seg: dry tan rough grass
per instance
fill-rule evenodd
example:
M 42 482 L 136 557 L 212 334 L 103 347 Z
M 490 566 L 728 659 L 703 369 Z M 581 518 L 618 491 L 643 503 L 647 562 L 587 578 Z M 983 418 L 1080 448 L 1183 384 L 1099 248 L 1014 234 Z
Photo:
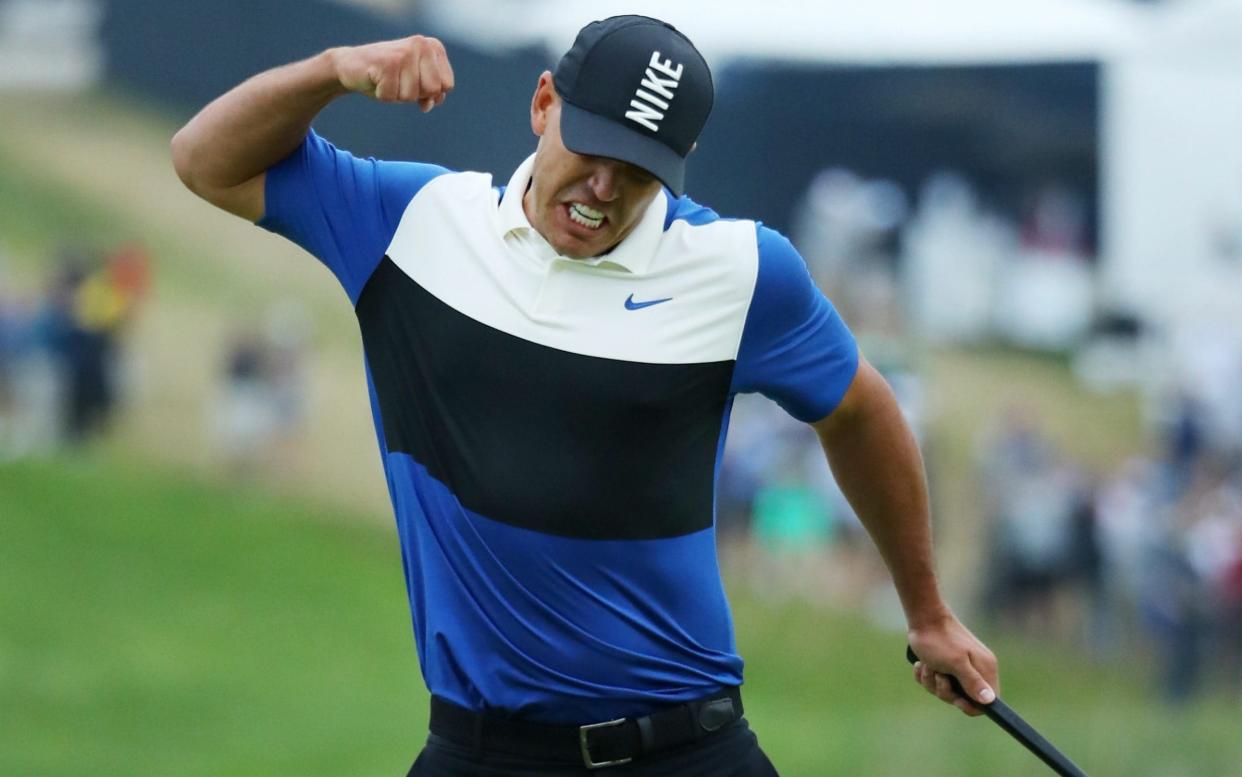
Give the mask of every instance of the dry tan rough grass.
M 221 372 L 226 334 L 239 316 L 257 320 L 268 307 L 290 298 L 306 306 L 311 315 L 310 414 L 312 421 L 296 448 L 255 476 L 280 488 L 312 494 L 333 503 L 360 505 L 387 521 L 387 496 L 374 437 L 362 366 L 361 347 L 349 302 L 331 275 L 298 247 L 201 202 L 181 186 L 171 166 L 167 144 L 176 128 L 167 121 L 117 99 L 103 96 L 41 96 L 5 94 L 0 95 L 0 150 L 30 173 L 98 202 L 154 253 L 155 289 L 129 338 L 139 377 L 134 405 L 117 431 L 117 450 L 139 452 L 218 474 L 223 471 L 210 434 L 208 415 Z

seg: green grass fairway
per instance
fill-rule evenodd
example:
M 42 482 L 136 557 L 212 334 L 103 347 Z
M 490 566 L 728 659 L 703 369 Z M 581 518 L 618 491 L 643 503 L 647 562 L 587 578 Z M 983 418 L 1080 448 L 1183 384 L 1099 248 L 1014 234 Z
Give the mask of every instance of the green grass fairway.
M 256 492 L 210 486 L 170 472 L 90 458 L 0 465 L 0 776 L 39 777 L 83 774 L 193 777 L 403 775 L 424 736 L 426 696 L 418 676 L 394 532 L 354 517 Z M 1042 775 L 1050 773 L 988 722 L 965 718 L 914 687 L 902 658 L 902 635 L 878 632 L 855 618 L 754 600 L 739 593 L 734 602 L 741 649 L 748 662 L 747 705 L 753 725 L 785 777 L 851 776 Z M 1242 758 L 1236 702 L 1218 698 L 1173 711 L 1150 700 L 1148 679 L 1134 670 L 1090 666 L 1038 645 L 997 644 L 1008 667 L 1004 695 L 1016 708 L 1094 775 L 1167 777 L 1238 774 Z

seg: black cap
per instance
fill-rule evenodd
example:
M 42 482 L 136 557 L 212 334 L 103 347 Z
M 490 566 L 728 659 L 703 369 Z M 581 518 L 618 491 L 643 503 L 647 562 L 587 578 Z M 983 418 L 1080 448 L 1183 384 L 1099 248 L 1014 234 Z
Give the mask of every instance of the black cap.
M 714 97 L 712 78 L 706 63 L 693 44 L 670 24 L 644 16 L 625 15 L 594 22 L 581 29 L 571 49 L 562 57 L 554 73 L 554 83 L 562 102 L 560 133 L 565 146 L 572 152 L 623 160 L 649 171 L 678 196 L 684 190 L 685 160 L 710 114 Z

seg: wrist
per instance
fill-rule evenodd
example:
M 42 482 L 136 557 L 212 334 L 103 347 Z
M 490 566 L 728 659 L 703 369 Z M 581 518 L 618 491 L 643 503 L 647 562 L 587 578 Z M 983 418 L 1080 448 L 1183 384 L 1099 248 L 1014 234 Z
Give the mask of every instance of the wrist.
M 921 607 L 916 611 L 907 612 L 906 618 L 908 631 L 912 632 L 938 629 L 956 620 L 956 616 L 952 612 L 942 601 L 934 605 Z
M 341 59 L 349 47 L 333 47 L 325 50 L 312 59 L 317 75 L 317 80 L 323 84 L 327 97 L 334 98 L 347 94 L 350 90 L 341 71 Z
M 916 574 L 894 575 L 894 582 L 897 588 L 909 630 L 913 630 L 940 626 L 946 622 L 956 619 L 942 595 L 936 575 L 930 565 Z

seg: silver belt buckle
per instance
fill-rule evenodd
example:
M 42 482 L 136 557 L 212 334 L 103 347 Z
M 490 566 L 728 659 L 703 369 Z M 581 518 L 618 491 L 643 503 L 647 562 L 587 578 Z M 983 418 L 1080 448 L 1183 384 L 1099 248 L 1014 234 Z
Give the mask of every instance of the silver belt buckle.
M 579 726 L 580 749 L 584 764 L 587 769 L 596 769 L 625 764 L 633 761 L 632 757 L 615 760 L 597 762 L 593 760 L 589 749 L 588 734 L 591 730 L 622 725 L 626 722 L 625 717 L 604 722 Z

